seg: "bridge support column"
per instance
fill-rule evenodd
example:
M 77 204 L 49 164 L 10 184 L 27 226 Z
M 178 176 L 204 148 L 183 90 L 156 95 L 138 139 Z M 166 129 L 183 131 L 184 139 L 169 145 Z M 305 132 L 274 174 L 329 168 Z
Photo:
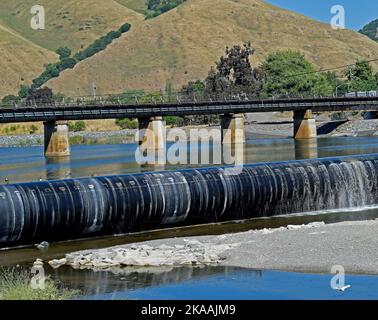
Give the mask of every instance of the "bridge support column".
M 46 157 L 61 157 L 70 155 L 70 149 L 68 132 L 69 132 L 68 126 L 68 122 L 64 121 L 53 121 L 49 122 L 44 122 L 44 151 Z
M 245 143 L 245 121 L 244 114 L 226 114 L 222 116 L 221 122 L 222 138 L 223 144 L 236 144 Z
M 151 117 L 149 118 L 139 118 L 139 130 L 138 134 L 139 146 L 139 157 L 143 158 L 145 164 L 161 165 L 166 163 L 165 162 L 166 133 L 165 124 L 162 117 Z
M 314 118 L 311 110 L 306 110 L 308 111 L 294 111 L 294 138 L 297 139 L 308 139 L 315 138 L 317 137 L 317 133 L 316 122 Z

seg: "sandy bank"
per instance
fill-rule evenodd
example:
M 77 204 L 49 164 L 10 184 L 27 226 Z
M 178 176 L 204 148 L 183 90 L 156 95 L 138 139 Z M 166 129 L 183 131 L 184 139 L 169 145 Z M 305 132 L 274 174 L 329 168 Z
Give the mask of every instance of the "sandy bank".
M 320 272 L 329 273 L 333 265 L 342 265 L 348 273 L 378 274 L 378 220 L 357 222 L 344 222 L 335 224 L 313 223 L 308 225 L 283 227 L 276 229 L 252 230 L 247 232 L 216 236 L 207 236 L 169 239 L 152 241 L 103 249 L 82 251 L 69 254 L 63 259 L 50 262 L 53 266 L 68 265 L 80 269 L 95 269 L 110 270 L 114 268 L 130 266 L 150 266 L 157 267 L 166 266 L 199 265 L 210 264 L 251 268 L 258 269 L 269 269 L 293 271 Z

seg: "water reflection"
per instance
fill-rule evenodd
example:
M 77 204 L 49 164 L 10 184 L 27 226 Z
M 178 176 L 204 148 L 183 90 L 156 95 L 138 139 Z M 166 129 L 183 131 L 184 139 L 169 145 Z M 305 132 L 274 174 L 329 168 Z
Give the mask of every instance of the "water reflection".
M 86 296 L 91 296 L 94 298 L 98 295 L 106 293 L 119 292 L 133 290 L 141 288 L 171 284 L 206 277 L 217 274 L 227 275 L 233 268 L 217 266 L 177 267 L 161 266 L 163 267 L 137 267 L 115 268 L 107 271 L 75 270 L 69 267 L 64 267 L 51 271 L 52 278 L 56 279 L 67 287 L 78 289 Z M 256 271 L 256 276 L 261 278 L 261 271 Z
M 69 156 L 65 156 L 67 157 L 56 157 L 46 158 L 46 172 L 45 179 L 48 180 L 56 180 L 67 179 L 71 178 L 71 160 Z
M 318 158 L 318 140 L 316 139 L 303 139 L 299 140 L 294 140 L 295 158 L 296 160 L 307 159 Z
M 115 145 L 90 145 L 72 146 L 72 155 L 66 158 L 45 160 L 42 147 L 0 148 L 0 184 L 7 177 L 10 183 L 16 182 L 35 181 L 39 179 L 59 179 L 71 177 L 73 178 L 87 176 L 113 175 L 144 171 L 157 171 L 191 167 L 201 167 L 197 163 L 191 164 L 177 165 L 171 164 L 154 166 L 150 165 L 142 166 L 135 161 L 136 144 L 119 144 Z M 329 137 L 307 140 L 281 139 L 261 139 L 248 141 L 238 154 L 237 159 L 244 158 L 244 163 L 269 162 L 324 157 L 371 153 L 378 153 L 378 137 Z M 203 144 L 202 153 L 209 153 L 210 163 L 218 166 L 219 162 L 215 153 L 220 151 L 218 145 L 208 144 Z M 189 163 L 192 155 L 197 153 L 199 160 L 202 156 L 198 145 L 194 144 L 189 151 L 186 158 Z M 223 151 L 234 156 L 236 152 L 225 145 Z M 201 166 L 209 167 L 208 163 Z M 169 142 L 168 147 L 173 144 Z
M 85 299 L 99 299 L 103 294 L 112 293 L 126 293 L 135 290 L 153 287 L 165 286 L 180 283 L 198 281 L 214 276 L 226 277 L 242 269 L 238 268 L 223 266 L 195 266 L 175 267 L 164 266 L 160 267 L 130 267 L 114 269 L 106 271 L 76 270 L 66 267 L 51 271 L 52 278 L 56 279 L 67 287 L 80 290 Z M 255 281 L 260 281 L 264 273 L 259 270 L 249 270 Z
M 378 284 L 378 276 L 356 275 L 346 275 L 345 282 L 353 289 L 341 292 L 331 289 L 330 284 L 333 274 L 311 274 L 291 272 L 263 271 L 231 267 L 211 266 L 203 266 L 201 267 L 143 268 L 127 268 L 114 273 L 109 271 L 102 272 L 84 271 L 76 271 L 72 269 L 64 268 L 53 271 L 52 278 L 57 280 L 65 286 L 74 289 L 79 289 L 82 294 L 78 299 L 101 300 L 133 299 L 164 300 L 249 300 L 272 299 L 280 300 L 293 299 L 378 299 L 378 291 L 374 289 Z
M 157 165 L 149 164 L 144 164 L 140 166 L 140 171 L 143 172 L 152 172 L 154 171 L 158 172 L 160 171 L 164 171 L 166 167 L 165 166 L 164 164 L 155 164 Z

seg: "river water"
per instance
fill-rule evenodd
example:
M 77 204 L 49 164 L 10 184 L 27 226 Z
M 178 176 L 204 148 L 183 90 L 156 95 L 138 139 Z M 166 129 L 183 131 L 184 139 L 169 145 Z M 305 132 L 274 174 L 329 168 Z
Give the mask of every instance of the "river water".
M 344 297 L 329 289 L 329 275 L 312 275 L 289 273 L 265 272 L 232 268 L 207 267 L 198 269 L 184 268 L 159 272 L 128 270 L 123 274 L 94 273 L 89 271 L 75 271 L 64 269 L 57 271 L 51 271 L 52 276 L 68 286 L 80 289 L 87 299 L 109 299 L 128 298 L 132 299 L 209 298 L 226 299 L 234 297 L 241 299 L 269 298 L 280 299 L 301 297 L 310 299 L 320 297 L 328 299 L 335 299 Z M 58 160 L 45 160 L 42 147 L 0 148 L 0 183 L 9 183 L 82 177 L 121 174 L 143 171 L 169 170 L 188 166 L 170 165 L 163 167 L 141 166 L 135 161 L 136 144 L 118 145 L 86 145 L 72 146 L 72 156 Z M 59 258 L 65 253 L 88 248 L 97 248 L 152 239 L 180 236 L 219 234 L 244 231 L 257 228 L 274 227 L 290 224 L 299 224 L 317 221 L 334 222 L 348 220 L 377 219 L 378 215 L 378 208 L 362 208 L 358 210 L 322 212 L 239 222 L 232 222 L 202 226 L 195 226 L 130 235 L 73 241 L 51 244 L 49 250 L 41 252 L 32 247 L 20 248 L 13 250 L 0 252 L 0 265 L 28 264 L 38 257 L 45 259 Z M 264 139 L 247 141 L 245 148 L 245 162 L 250 163 L 292 160 L 361 154 L 378 153 L 378 137 L 329 137 L 303 141 L 295 141 L 291 139 Z M 366 282 L 372 281 L 378 283 L 378 277 L 360 276 L 350 276 L 357 287 Z M 343 298 L 378 298 L 362 288 L 360 294 L 347 296 Z M 273 286 L 276 282 L 290 286 L 286 291 L 277 291 Z M 195 295 L 202 288 L 208 288 L 207 295 Z M 223 290 L 218 290 L 214 284 L 224 283 Z M 299 285 L 307 280 L 309 290 Z M 242 287 L 241 283 L 250 283 L 249 287 Z M 175 296 L 175 292 L 183 292 L 183 294 Z
M 188 167 L 188 165 L 168 165 L 164 167 L 140 166 L 135 159 L 135 151 L 137 146 L 133 144 L 118 144 L 114 145 L 82 145 L 72 146 L 72 155 L 66 158 L 58 159 L 45 159 L 42 147 L 30 147 L 0 148 L 0 183 L 4 183 L 6 179 L 11 183 L 32 181 L 82 177 L 94 175 L 108 175 L 121 174 L 144 171 L 167 170 Z M 372 153 L 378 153 L 378 137 L 329 137 L 316 139 L 299 141 L 291 139 L 269 139 L 249 140 L 245 146 L 245 163 L 269 162 L 290 160 Z M 192 167 L 199 167 L 199 165 L 192 165 Z

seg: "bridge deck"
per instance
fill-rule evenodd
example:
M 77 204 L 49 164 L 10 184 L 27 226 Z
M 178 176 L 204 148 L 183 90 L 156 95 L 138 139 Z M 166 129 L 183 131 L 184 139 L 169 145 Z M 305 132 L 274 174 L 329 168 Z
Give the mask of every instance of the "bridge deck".
M 378 111 L 378 97 L 371 97 L 349 98 L 344 97 L 340 98 L 285 99 L 249 100 L 222 101 L 180 102 L 171 103 L 119 104 L 115 102 L 91 103 L 92 102 L 48 105 L 43 105 L 32 107 L 4 107 L 0 108 L 0 123 L 25 122 L 48 121 L 77 120 L 129 118 L 139 118 L 155 116 L 178 116 L 208 114 L 245 113 L 291 111 L 298 111 L 311 110 L 314 112 L 337 111 Z

